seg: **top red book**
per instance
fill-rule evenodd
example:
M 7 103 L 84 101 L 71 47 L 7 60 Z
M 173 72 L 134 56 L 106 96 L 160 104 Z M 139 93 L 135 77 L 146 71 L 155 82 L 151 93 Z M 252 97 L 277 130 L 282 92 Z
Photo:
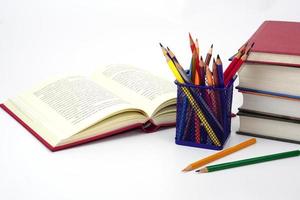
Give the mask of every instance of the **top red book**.
M 252 36 L 249 40 L 249 44 L 255 41 L 255 44 L 251 51 L 247 60 L 249 62 L 257 62 L 269 64 L 296 66 L 300 67 L 300 22 L 270 21 L 265 21 L 259 28 Z

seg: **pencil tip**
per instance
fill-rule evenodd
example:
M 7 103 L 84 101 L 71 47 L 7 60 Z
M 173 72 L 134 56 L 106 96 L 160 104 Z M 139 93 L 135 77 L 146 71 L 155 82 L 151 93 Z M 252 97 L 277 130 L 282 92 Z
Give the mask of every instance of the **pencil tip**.
M 213 44 L 211 44 L 211 48 L 213 48 Z
M 193 39 L 190 32 L 189 31 L 189 36 L 190 42 L 193 42 Z
M 208 169 L 206 167 L 201 169 L 195 171 L 195 172 L 200 173 L 207 173 L 208 171 Z
M 158 44 L 162 47 L 164 46 L 160 43 Z
M 170 51 L 169 47 L 167 47 L 167 50 Z
M 193 169 L 190 165 L 188 166 L 181 171 L 183 172 L 187 172 L 193 170 Z
M 217 55 L 217 59 L 220 59 L 220 57 L 218 53 Z

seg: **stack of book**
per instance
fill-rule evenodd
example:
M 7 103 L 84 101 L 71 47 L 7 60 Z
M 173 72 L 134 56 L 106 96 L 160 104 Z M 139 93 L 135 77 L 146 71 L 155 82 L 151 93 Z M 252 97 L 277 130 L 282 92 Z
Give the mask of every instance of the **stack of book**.
M 249 135 L 297 143 L 300 143 L 300 23 L 296 22 L 270 21 L 265 21 L 247 42 L 255 43 L 246 61 L 241 68 L 239 72 L 240 83 L 237 89 L 243 94 L 243 104 L 239 109 L 240 125 L 239 134 Z

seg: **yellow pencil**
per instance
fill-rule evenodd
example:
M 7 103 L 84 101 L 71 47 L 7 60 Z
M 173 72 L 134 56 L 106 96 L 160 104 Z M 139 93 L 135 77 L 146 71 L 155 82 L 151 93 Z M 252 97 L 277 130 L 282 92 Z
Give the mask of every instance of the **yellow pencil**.
M 161 45 L 163 44 L 160 44 L 162 51 L 165 57 L 168 64 L 176 79 L 179 83 L 185 83 L 184 79 L 182 77 L 177 69 L 175 65 L 169 56 L 167 50 Z
M 237 145 L 231 147 L 219 152 L 209 156 L 196 162 L 192 163 L 182 170 L 183 171 L 185 172 L 197 169 L 198 168 L 212 162 L 228 155 L 240 150 L 249 146 L 256 143 L 256 139 L 255 138 L 251 138 L 251 139 L 245 141 Z

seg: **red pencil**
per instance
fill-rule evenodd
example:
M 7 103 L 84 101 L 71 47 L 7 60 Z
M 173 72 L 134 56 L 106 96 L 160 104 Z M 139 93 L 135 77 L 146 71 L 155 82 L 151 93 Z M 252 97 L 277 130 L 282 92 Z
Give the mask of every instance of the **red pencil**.
M 190 46 L 192 53 L 196 50 L 196 46 L 194 41 L 190 33 L 189 34 Z
M 192 80 L 194 80 L 195 85 L 196 84 L 200 84 L 201 80 L 200 79 L 200 73 L 199 58 L 197 51 L 196 45 L 190 33 L 189 33 L 190 49 L 191 47 L 192 55 L 192 69 L 195 69 L 194 74 L 191 74 Z
M 228 76 L 228 75 L 233 68 L 244 53 L 248 43 L 245 43 L 238 51 L 234 57 L 232 61 L 227 68 L 224 73 L 224 77 Z
M 249 54 L 251 49 L 254 45 L 254 44 L 253 42 L 251 46 L 247 48 L 246 52 L 242 56 L 232 68 L 232 69 L 226 76 L 225 78 L 224 76 L 224 83 L 226 87 L 230 81 L 234 76 L 238 70 L 239 70 L 241 66 L 247 58 Z

